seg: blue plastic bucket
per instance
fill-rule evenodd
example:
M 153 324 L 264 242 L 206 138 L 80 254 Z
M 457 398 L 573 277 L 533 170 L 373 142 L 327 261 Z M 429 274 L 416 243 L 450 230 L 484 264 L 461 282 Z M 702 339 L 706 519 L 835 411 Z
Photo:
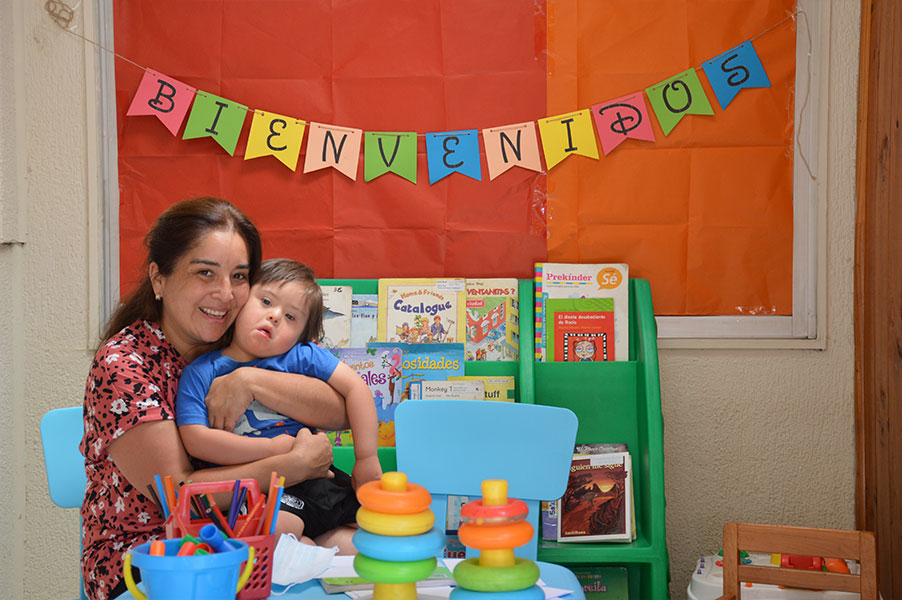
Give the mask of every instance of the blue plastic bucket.
M 205 555 L 176 556 L 182 539 L 164 540 L 166 551 L 164 556 L 150 555 L 150 542 L 131 548 L 124 566 L 124 573 L 127 584 L 133 580 L 130 570 L 132 566 L 140 569 L 142 582 L 147 600 L 235 600 L 242 563 L 248 561 L 249 551 L 247 544 L 240 540 L 230 538 L 229 543 L 235 546 L 235 550 Z M 142 594 L 129 586 L 132 593 L 138 600 L 142 600 Z

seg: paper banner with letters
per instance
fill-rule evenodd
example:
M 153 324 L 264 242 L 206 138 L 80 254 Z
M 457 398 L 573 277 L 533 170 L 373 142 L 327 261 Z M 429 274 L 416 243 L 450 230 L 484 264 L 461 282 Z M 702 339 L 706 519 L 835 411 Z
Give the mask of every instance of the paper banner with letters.
M 212 136 L 232 157 L 247 113 L 247 107 L 232 101 L 198 90 L 182 139 L 192 139 Z
M 716 57 L 704 62 L 702 66 L 717 99 L 722 109 L 726 109 L 741 89 L 752 87 L 770 87 L 770 83 L 765 70 L 750 40 Z
M 643 92 L 636 93 L 592 106 L 591 110 L 593 115 L 604 155 L 607 155 L 626 139 L 630 138 L 655 142 L 654 132 Z
M 331 166 L 351 179 L 356 181 L 362 135 L 362 129 L 341 127 L 311 122 L 310 124 L 304 168 L 305 173 Z
M 301 145 L 306 123 L 296 118 L 255 110 L 247 143 L 245 155 L 245 160 L 272 155 L 293 171 L 296 170 Z
M 701 115 L 714 115 L 713 110 L 706 96 L 695 69 L 691 68 L 646 89 L 646 93 L 665 136 L 669 134 L 683 116 L 688 114 Z
M 482 180 L 477 129 L 469 130 L 430 133 L 426 134 L 427 163 L 429 175 L 430 185 L 455 172 L 461 173 L 478 181 Z
M 529 170 L 541 172 L 542 168 L 539 153 L 538 141 L 535 122 L 527 122 L 482 130 L 485 148 L 485 153 L 490 181 L 514 166 L 518 166 Z
M 598 159 L 598 151 L 589 108 L 575 112 L 539 119 L 538 124 L 541 135 L 546 164 L 549 170 L 572 154 L 577 154 Z
M 394 173 L 416 184 L 417 170 L 417 132 L 366 132 L 364 139 L 364 180 L 368 182 L 389 172 Z
M 126 116 L 155 115 L 173 135 L 177 135 L 180 127 L 195 95 L 194 89 L 187 85 L 169 77 L 147 69 L 143 76 L 132 102 L 127 111 Z

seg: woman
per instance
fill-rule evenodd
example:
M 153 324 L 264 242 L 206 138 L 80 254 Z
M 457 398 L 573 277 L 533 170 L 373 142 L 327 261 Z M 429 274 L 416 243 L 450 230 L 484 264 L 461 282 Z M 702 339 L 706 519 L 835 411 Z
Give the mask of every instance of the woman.
M 273 470 L 285 477 L 287 486 L 310 478 L 326 476 L 333 457 L 327 437 L 301 430 L 290 453 L 243 465 L 195 470 L 180 441 L 173 415 L 178 379 L 185 365 L 203 352 L 223 343 L 240 308 L 244 305 L 262 256 L 259 234 L 248 218 L 224 199 L 200 198 L 177 203 L 162 214 L 147 237 L 147 276 L 116 312 L 104 331 L 87 380 L 84 411 L 85 433 L 82 444 L 88 484 L 81 513 L 83 520 L 82 572 L 87 596 L 93 600 L 111 600 L 126 590 L 122 576 L 122 556 L 130 547 L 164 535 L 163 515 L 148 496 L 154 475 L 171 475 L 176 482 L 190 480 L 195 482 L 255 478 L 264 488 Z M 298 375 L 244 368 L 216 380 L 207 399 L 212 426 L 230 430 L 254 397 L 275 410 L 312 426 L 335 430 L 348 427 L 342 399 L 324 382 Z M 316 541 L 326 545 L 346 542 L 326 533 Z

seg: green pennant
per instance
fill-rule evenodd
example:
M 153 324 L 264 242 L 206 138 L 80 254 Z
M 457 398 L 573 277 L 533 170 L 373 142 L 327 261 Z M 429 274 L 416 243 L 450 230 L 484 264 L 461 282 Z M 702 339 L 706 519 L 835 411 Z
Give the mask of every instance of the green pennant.
M 247 114 L 247 107 L 229 100 L 198 90 L 183 135 L 183 139 L 190 139 L 206 137 L 212 137 L 233 157 L 242 126 Z
M 392 172 L 416 184 L 417 168 L 417 132 L 366 132 L 364 147 L 364 180 L 368 182 L 388 172 Z
M 683 72 L 650 87 L 645 90 L 665 136 L 669 134 L 685 114 L 708 115 L 714 114 L 695 69 L 691 68 Z

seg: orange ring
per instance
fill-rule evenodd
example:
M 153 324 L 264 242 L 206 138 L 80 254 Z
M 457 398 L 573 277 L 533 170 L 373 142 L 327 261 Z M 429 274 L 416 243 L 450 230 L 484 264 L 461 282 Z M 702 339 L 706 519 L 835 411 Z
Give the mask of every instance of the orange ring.
M 510 499 L 507 504 L 497 505 L 483 505 L 483 499 L 479 499 L 466 503 L 461 509 L 461 516 L 471 519 L 497 519 L 502 518 L 525 517 L 528 512 L 528 507 L 524 501 L 517 499 Z
M 466 523 L 459 528 L 458 537 L 465 546 L 482 550 L 512 549 L 524 545 L 531 540 L 533 533 L 533 528 L 526 520 L 511 524 L 492 526 L 478 526 Z
M 359 487 L 357 491 L 357 498 L 362 506 L 375 512 L 390 514 L 408 514 L 419 513 L 429 509 L 431 505 L 431 495 L 425 488 L 415 483 L 407 482 L 407 491 L 401 492 L 386 490 L 382 487 L 380 481 L 370 481 Z

